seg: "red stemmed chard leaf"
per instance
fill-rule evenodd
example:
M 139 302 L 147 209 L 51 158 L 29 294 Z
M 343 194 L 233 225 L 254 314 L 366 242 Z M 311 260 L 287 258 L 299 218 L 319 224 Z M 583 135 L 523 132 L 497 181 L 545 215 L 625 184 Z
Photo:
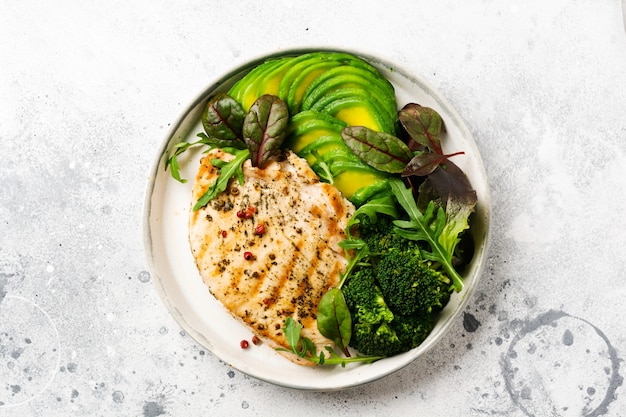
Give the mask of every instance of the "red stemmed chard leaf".
M 440 139 L 440 134 L 442 129 L 443 123 L 441 116 L 433 109 L 413 103 L 409 103 L 402 108 L 398 113 L 399 120 L 409 136 L 408 146 L 412 150 L 417 150 L 425 148 L 436 154 L 442 154 Z
M 284 101 L 277 97 L 272 95 L 263 95 L 256 100 L 251 107 L 243 122 L 243 137 L 251 155 L 250 157 L 252 166 L 263 168 L 266 161 L 272 156 L 278 153 L 281 145 L 285 137 L 289 118 L 289 113 L 287 105 Z
M 209 100 L 203 112 L 201 120 L 208 140 L 220 147 L 225 146 L 234 146 L 241 147 L 244 145 L 242 135 L 242 128 L 245 117 L 245 112 L 240 104 L 231 97 L 224 93 L 220 93 Z
M 462 154 L 465 152 L 458 152 L 453 154 L 445 155 L 435 153 L 426 151 L 415 156 L 411 160 L 405 167 L 402 173 L 403 177 L 412 176 L 426 176 L 432 173 L 441 165 L 445 163 L 450 157 Z
M 387 133 L 382 132 L 378 132 L 362 126 L 350 126 L 342 129 L 342 137 L 346 145 L 363 161 L 374 168 L 387 173 L 401 173 L 406 165 L 412 158 L 413 154 L 406 144 L 398 138 Z

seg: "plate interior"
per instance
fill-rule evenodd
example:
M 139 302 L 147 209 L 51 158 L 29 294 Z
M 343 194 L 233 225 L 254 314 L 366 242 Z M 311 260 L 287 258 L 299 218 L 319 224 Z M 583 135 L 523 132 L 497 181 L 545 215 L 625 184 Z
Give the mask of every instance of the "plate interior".
M 184 330 L 200 344 L 227 364 L 253 377 L 279 385 L 293 388 L 324 391 L 341 389 L 358 385 L 378 379 L 407 365 L 432 347 L 442 336 L 461 313 L 475 287 L 484 266 L 488 246 L 490 209 L 487 177 L 475 142 L 461 119 L 451 106 L 423 80 L 411 75 L 399 68 L 374 58 L 358 54 L 376 66 L 394 85 L 399 106 L 412 102 L 435 109 L 442 116 L 446 130 L 442 138 L 445 152 L 464 151 L 464 155 L 455 157 L 454 162 L 464 170 L 477 193 L 478 199 L 477 210 L 472 219 L 472 231 L 476 245 L 474 257 L 464 276 L 465 287 L 461 293 L 455 293 L 441 314 L 433 331 L 423 344 L 409 352 L 366 365 L 357 364 L 345 367 L 305 367 L 293 364 L 263 344 L 243 350 L 238 346 L 242 339 L 251 340 L 252 333 L 233 318 L 209 292 L 199 274 L 189 248 L 187 223 L 190 206 L 191 189 L 201 156 L 202 149 L 189 150 L 180 156 L 181 175 L 189 181 L 184 184 L 175 181 L 164 167 L 165 152 L 169 147 L 183 140 L 194 141 L 198 133 L 203 131 L 200 120 L 202 111 L 209 97 L 220 91 L 227 91 L 233 83 L 263 59 L 259 59 L 224 76 L 198 96 L 173 126 L 156 156 L 146 191 L 144 217 L 145 243 L 147 259 L 154 283 L 169 311 Z

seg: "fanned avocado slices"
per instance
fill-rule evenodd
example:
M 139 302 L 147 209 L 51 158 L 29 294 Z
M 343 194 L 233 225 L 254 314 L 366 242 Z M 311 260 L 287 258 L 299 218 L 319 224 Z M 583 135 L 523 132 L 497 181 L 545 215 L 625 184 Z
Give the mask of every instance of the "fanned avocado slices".
M 268 60 L 254 68 L 231 88 L 229 94 L 247 111 L 258 97 L 267 94 L 278 96 L 287 103 L 290 113 L 290 122 L 284 147 L 291 149 L 300 156 L 306 159 L 322 180 L 331 182 L 354 204 L 359 205 L 388 188 L 387 180 L 388 174 L 376 170 L 359 159 L 344 143 L 341 133 L 346 126 L 364 126 L 374 130 L 394 134 L 398 123 L 396 98 L 393 86 L 376 68 L 362 59 L 350 54 L 338 52 L 313 52 L 295 56 L 289 56 Z
M 351 200 L 359 190 L 369 187 L 387 178 L 388 174 L 376 170 L 365 163 L 350 150 L 343 140 L 340 132 L 347 126 L 345 122 L 323 113 L 307 110 L 299 113 L 291 118 L 286 140 L 284 146 L 292 150 L 301 157 L 306 159 L 313 169 L 322 179 L 332 183 L 341 190 L 344 196 Z M 359 195 L 368 195 L 361 190 L 353 204 L 359 202 Z

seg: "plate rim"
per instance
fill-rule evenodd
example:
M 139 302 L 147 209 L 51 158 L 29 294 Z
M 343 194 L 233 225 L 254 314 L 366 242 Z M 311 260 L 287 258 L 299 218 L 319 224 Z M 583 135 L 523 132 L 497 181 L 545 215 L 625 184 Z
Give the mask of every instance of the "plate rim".
M 409 359 L 379 374 L 344 385 L 323 387 L 318 386 L 310 387 L 305 384 L 289 384 L 250 373 L 234 364 L 222 360 L 212 349 L 207 346 L 208 340 L 201 340 L 197 331 L 190 326 L 170 299 L 164 287 L 155 261 L 151 222 L 152 208 L 151 200 L 156 186 L 156 182 L 166 154 L 182 125 L 192 112 L 224 83 L 241 73 L 250 70 L 267 59 L 318 51 L 347 53 L 357 56 L 378 67 L 382 66 L 397 73 L 416 84 L 444 108 L 447 114 L 454 118 L 454 123 L 463 137 L 469 140 L 476 152 L 473 156 L 480 171 L 479 176 L 485 179 L 482 198 L 477 206 L 482 225 L 479 259 L 473 258 L 474 272 L 470 285 L 464 288 L 460 302 L 447 321 L 440 326 L 441 336 L 445 335 L 465 309 L 484 273 L 491 243 L 491 200 L 489 183 L 484 164 L 475 139 L 460 115 L 445 97 L 426 80 L 422 76 L 413 74 L 404 67 L 384 58 L 351 48 L 319 47 L 301 47 L 281 50 L 271 53 L 263 53 L 234 65 L 233 69 L 224 72 L 207 85 L 178 113 L 156 150 L 148 174 L 148 180 L 144 190 L 142 216 L 143 236 L 143 248 L 149 272 L 155 278 L 151 280 L 168 312 L 179 326 L 197 343 L 206 349 L 218 359 L 233 368 L 256 379 L 276 385 L 299 390 L 328 392 L 357 387 L 378 380 L 396 372 L 410 364 L 441 342 L 440 337 L 421 349 L 419 355 Z

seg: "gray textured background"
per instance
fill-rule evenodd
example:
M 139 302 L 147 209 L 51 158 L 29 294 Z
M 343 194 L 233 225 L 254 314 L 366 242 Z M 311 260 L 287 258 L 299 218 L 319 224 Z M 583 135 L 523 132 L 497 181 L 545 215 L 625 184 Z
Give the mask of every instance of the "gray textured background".
M 624 322 L 626 223 L 626 37 L 618 1 L 477 1 L 317 2 L 169 1 L 6 1 L 0 10 L 0 416 L 205 416 L 320 415 L 573 416 L 626 415 L 623 381 L 626 337 Z M 142 249 L 142 202 L 148 171 L 171 122 L 213 78 L 257 55 L 295 47 L 316 45 L 353 48 L 394 61 L 427 79 L 459 111 L 479 144 L 490 180 L 493 202 L 493 240 L 487 270 L 463 317 L 433 351 L 393 375 L 362 387 L 334 393 L 299 392 L 262 383 L 228 367 L 184 334 L 163 305 L 152 284 Z

